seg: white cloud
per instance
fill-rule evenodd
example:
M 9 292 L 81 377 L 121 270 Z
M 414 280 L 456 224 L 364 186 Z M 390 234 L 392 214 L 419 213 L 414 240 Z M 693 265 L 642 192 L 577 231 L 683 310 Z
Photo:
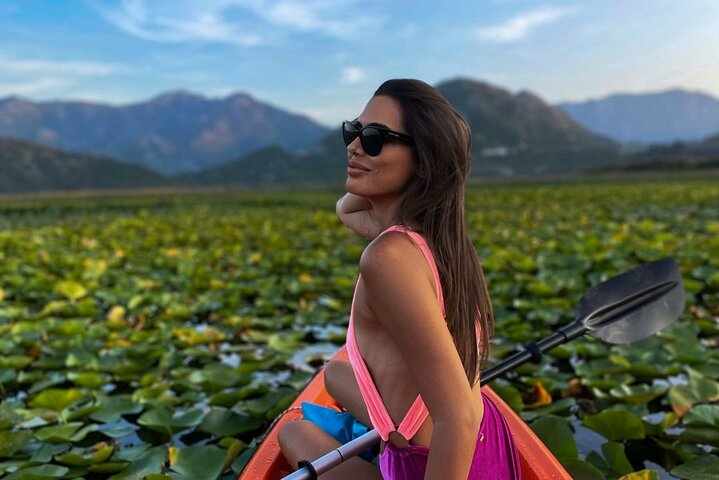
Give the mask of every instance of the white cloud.
M 105 77 L 125 71 L 121 66 L 106 63 L 79 61 L 67 61 L 40 59 L 17 58 L 0 55 L 0 70 L 3 74 L 3 81 L 0 85 L 0 95 L 37 95 L 44 96 L 53 95 L 67 87 L 77 83 L 89 77 Z
M 476 30 L 476 36 L 482 40 L 494 43 L 506 44 L 518 42 L 524 39 L 540 26 L 555 22 L 560 19 L 573 14 L 577 11 L 577 7 L 553 7 L 549 6 L 529 11 L 523 12 L 499 24 L 480 28 Z
M 66 77 L 45 77 L 28 81 L 4 82 L 0 83 L 0 97 L 11 95 L 44 95 L 49 91 L 65 87 L 71 83 Z
M 347 67 L 342 70 L 341 75 L 341 83 L 348 85 L 356 85 L 363 82 L 366 78 L 366 71 L 358 67 Z
M 360 28 L 369 29 L 381 23 L 381 17 L 357 14 L 348 15 L 350 4 L 355 4 L 359 0 L 280 0 L 123 0 L 119 5 L 108 0 L 87 0 L 105 19 L 126 33 L 145 40 L 173 43 L 186 42 L 210 42 L 232 44 L 247 47 L 268 43 L 286 33 L 317 33 L 334 37 L 349 38 L 356 35 Z
M 74 76 L 107 76 L 117 72 L 120 68 L 114 65 L 103 63 L 75 61 L 42 60 L 9 58 L 0 56 L 0 70 L 5 74 L 30 75 L 57 75 L 62 74 Z

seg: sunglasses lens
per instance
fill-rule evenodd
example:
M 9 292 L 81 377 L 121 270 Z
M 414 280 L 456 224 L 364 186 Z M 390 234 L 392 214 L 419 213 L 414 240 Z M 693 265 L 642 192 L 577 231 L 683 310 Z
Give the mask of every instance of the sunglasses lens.
M 355 140 L 359 134 L 359 133 L 352 122 L 344 121 L 342 129 L 343 139 L 346 146 L 347 146 Z
M 383 134 L 378 130 L 371 127 L 366 127 L 361 134 L 361 141 L 363 149 L 369 156 L 378 156 L 381 150 L 384 142 Z

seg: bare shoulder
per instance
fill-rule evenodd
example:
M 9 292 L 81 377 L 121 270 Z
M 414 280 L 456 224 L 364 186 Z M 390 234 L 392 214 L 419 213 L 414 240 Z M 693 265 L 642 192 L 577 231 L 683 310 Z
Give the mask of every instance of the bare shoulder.
M 425 272 L 425 261 L 422 253 L 409 236 L 400 232 L 389 232 L 373 240 L 365 250 L 360 259 L 359 269 L 363 277 L 392 277 L 396 275 L 404 276 L 408 274 L 421 275 Z

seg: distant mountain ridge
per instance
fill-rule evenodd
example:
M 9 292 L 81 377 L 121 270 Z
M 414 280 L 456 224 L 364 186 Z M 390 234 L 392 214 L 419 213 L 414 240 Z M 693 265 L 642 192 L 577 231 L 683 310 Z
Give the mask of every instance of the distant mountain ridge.
M 674 89 L 661 92 L 641 94 L 616 94 L 598 99 L 581 102 L 564 102 L 556 105 L 565 111 L 575 120 L 587 128 L 622 142 L 661 143 L 668 143 L 679 140 L 686 141 L 696 141 L 719 132 L 719 99 L 707 94 L 679 89 Z
M 473 175 L 507 176 L 520 175 L 571 173 L 612 165 L 618 161 L 618 144 L 608 139 L 593 134 L 577 124 L 564 113 L 550 106 L 534 95 L 526 92 L 515 95 L 504 89 L 479 81 L 464 79 L 457 79 L 438 84 L 437 88 L 460 112 L 468 121 L 473 133 Z M 288 181 L 298 185 L 339 185 L 346 179 L 347 155 L 340 133 L 336 131 L 330 133 L 317 143 L 299 154 L 292 155 L 277 148 L 269 148 L 204 171 L 178 177 L 184 185 L 213 185 L 258 186 L 281 185 Z M 262 166 L 273 166 L 265 171 Z
M 543 101 L 539 96 L 527 91 L 514 94 L 507 90 L 481 81 L 460 78 L 440 83 L 436 87 L 458 110 L 470 124 L 473 135 L 474 175 L 519 175 L 573 173 L 611 163 L 618 157 L 619 145 L 612 140 L 589 131 L 570 118 L 567 114 Z
M 63 151 L 23 141 L 0 138 L 0 193 L 79 190 L 86 189 L 108 189 L 168 186 L 168 179 L 157 173 L 139 166 L 102 157 Z
M 169 174 L 203 169 L 275 144 L 290 151 L 298 151 L 310 146 L 327 133 L 328 129 L 301 115 L 292 114 L 258 101 L 246 94 L 235 94 L 222 99 L 211 99 L 184 91 L 174 91 L 157 96 L 147 101 L 123 106 L 113 106 L 88 102 L 32 102 L 16 97 L 0 98 L 0 136 L 30 141 L 62 149 L 109 156 Z
M 524 176 L 568 174 L 639 167 L 649 169 L 655 164 L 664 169 L 679 165 L 683 168 L 712 165 L 719 152 L 719 135 L 707 138 L 704 142 L 656 146 L 622 156 L 617 142 L 588 130 L 577 123 L 565 112 L 548 104 L 531 92 L 514 93 L 482 81 L 467 79 L 454 79 L 437 84 L 438 89 L 469 122 L 473 135 L 472 153 L 473 157 L 472 176 Z M 341 186 L 346 177 L 347 153 L 338 129 L 321 136 L 313 143 L 296 152 L 276 142 L 236 156 L 233 160 L 211 164 L 201 170 L 164 175 L 135 165 L 102 157 L 64 151 L 29 143 L 0 138 L 0 192 L 172 186 L 231 186 L 250 187 Z M 168 118 L 151 129 L 160 138 L 173 134 L 194 139 L 198 138 L 187 122 L 201 116 L 207 99 L 182 92 L 157 97 L 148 105 L 137 105 L 132 117 L 142 123 L 158 117 L 159 113 L 182 112 L 184 116 Z M 122 137 L 129 134 L 120 130 L 113 131 L 100 122 L 92 123 L 93 115 L 104 118 L 106 107 L 78 102 L 61 102 L 63 108 L 54 109 L 54 123 L 46 122 L 51 128 L 49 132 L 38 130 L 38 135 L 49 135 L 64 128 L 81 132 L 93 129 L 95 137 Z M 32 103 L 11 99 L 0 102 L 0 107 L 24 110 L 24 114 L 16 118 L 30 118 L 40 110 Z M 217 101 L 216 111 L 233 108 L 233 103 L 255 105 L 250 97 L 240 95 Z M 62 121 L 68 118 L 85 118 L 84 123 L 65 126 Z M 84 115 L 73 117 L 74 110 L 84 110 Z M 284 123 L 281 132 L 291 127 Z

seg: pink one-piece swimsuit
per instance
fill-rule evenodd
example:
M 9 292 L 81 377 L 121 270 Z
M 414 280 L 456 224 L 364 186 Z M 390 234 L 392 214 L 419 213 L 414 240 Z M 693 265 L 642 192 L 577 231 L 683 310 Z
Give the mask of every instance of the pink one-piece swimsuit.
M 396 431 L 406 439 L 411 439 L 428 416 L 428 410 L 419 394 L 398 427 L 392 419 L 383 402 L 359 349 L 354 329 L 354 305 L 361 276 L 358 276 L 352 303 L 347 339 L 347 349 L 350 361 L 373 426 L 387 444 L 379 459 L 380 472 L 385 480 L 416 480 L 424 478 L 429 451 L 428 447 L 410 444 L 403 448 L 388 441 L 390 432 Z M 520 478 L 519 460 L 514 442 L 505 420 L 495 405 L 487 397 L 483 396 L 484 414 L 481 422 L 475 450 L 468 479 L 509 480 Z M 380 235 L 393 231 L 405 233 L 422 252 L 433 273 L 439 304 L 444 314 L 444 301 L 438 271 L 432 253 L 421 234 L 396 224 L 383 231 Z

